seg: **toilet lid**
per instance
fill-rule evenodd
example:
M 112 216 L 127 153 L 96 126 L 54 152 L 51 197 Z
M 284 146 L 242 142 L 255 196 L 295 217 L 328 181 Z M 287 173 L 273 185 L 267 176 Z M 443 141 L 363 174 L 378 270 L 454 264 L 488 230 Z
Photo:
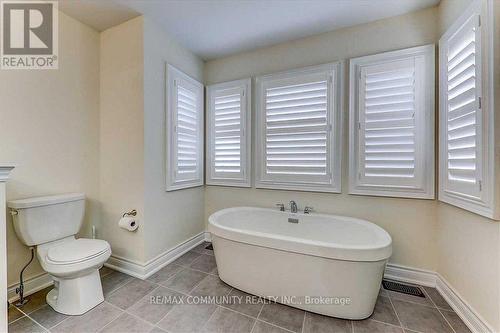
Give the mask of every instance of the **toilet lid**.
M 87 239 L 82 238 L 73 241 L 69 241 L 53 247 L 48 250 L 47 255 L 48 260 L 54 263 L 73 263 L 87 260 L 100 255 L 110 249 L 109 245 L 105 240 Z

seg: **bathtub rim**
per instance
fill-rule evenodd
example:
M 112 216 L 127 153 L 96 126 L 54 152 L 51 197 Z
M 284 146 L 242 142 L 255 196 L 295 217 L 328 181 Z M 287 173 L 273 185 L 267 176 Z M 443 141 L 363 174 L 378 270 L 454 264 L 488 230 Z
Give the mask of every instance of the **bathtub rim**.
M 307 216 L 315 216 L 329 218 L 338 218 L 346 221 L 350 221 L 370 227 L 385 236 L 385 242 L 377 246 L 369 245 L 364 246 L 356 245 L 344 245 L 339 243 L 310 240 L 291 236 L 278 235 L 243 229 L 227 227 L 217 223 L 217 218 L 224 214 L 240 210 L 257 210 L 277 213 L 277 211 L 268 208 L 252 207 L 233 207 L 220 210 L 210 215 L 208 219 L 208 231 L 219 237 L 238 242 L 301 254 L 305 254 L 310 255 L 337 260 L 356 261 L 370 262 L 375 261 L 388 260 L 392 254 L 392 238 L 388 232 L 374 223 L 366 220 L 356 218 L 330 214 L 310 214 Z M 303 213 L 294 213 L 292 215 L 303 216 Z

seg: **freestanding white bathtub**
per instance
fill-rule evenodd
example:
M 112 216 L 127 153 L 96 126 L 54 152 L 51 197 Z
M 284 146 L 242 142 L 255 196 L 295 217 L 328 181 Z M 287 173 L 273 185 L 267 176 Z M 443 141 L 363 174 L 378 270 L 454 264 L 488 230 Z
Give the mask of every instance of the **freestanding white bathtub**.
M 333 215 L 292 213 L 268 209 L 247 207 L 237 207 L 218 211 L 209 217 L 209 229 L 211 233 L 219 275 L 224 282 L 246 292 L 302 309 L 325 315 L 349 319 L 363 319 L 369 317 L 374 309 L 386 263 L 392 252 L 391 237 L 385 230 L 370 222 L 358 219 Z

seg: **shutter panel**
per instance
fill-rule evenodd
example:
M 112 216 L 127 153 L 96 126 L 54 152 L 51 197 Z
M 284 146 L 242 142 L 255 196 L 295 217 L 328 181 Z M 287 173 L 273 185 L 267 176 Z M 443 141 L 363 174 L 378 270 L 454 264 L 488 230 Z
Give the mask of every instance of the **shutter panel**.
M 350 193 L 355 194 L 432 199 L 434 195 L 434 112 L 435 108 L 434 97 L 435 76 L 434 71 L 434 44 L 351 59 L 350 74 L 350 134 L 349 179 Z
M 300 84 L 286 85 L 266 89 L 265 110 L 266 141 L 265 164 L 267 174 L 299 177 L 304 175 L 324 178 L 328 176 L 327 154 L 327 141 L 329 126 L 329 122 L 327 109 L 328 85 L 326 80 Z
M 169 64 L 167 70 L 167 127 L 166 131 L 167 149 L 166 185 L 167 191 L 175 190 L 203 185 L 203 85 Z
M 371 184 L 381 184 L 414 185 L 416 178 L 416 157 L 415 88 L 415 63 L 414 58 L 385 64 L 362 67 L 361 71 L 360 90 L 359 127 L 360 157 L 360 179 Z
M 481 119 L 481 112 L 479 102 L 481 91 L 480 72 L 481 74 L 479 45 L 480 45 L 479 15 L 473 15 L 465 23 L 448 41 L 446 45 L 445 81 L 445 108 L 446 114 L 445 118 L 446 140 L 444 147 L 447 159 L 444 165 L 446 172 L 447 189 L 453 192 L 457 192 L 474 197 L 480 197 L 481 165 L 481 144 L 482 140 Z
M 199 107 L 196 93 L 184 87 L 176 80 L 177 105 L 176 122 L 175 130 L 177 143 L 176 160 L 176 180 L 189 180 L 196 179 L 199 173 L 200 166 L 200 162 L 198 158 L 200 146 L 200 134 L 198 129 L 200 121 L 200 115 L 198 111 Z
M 250 169 L 250 137 L 249 108 L 251 84 L 251 79 L 245 79 L 212 85 L 207 88 L 207 111 L 208 115 L 207 130 L 209 143 L 207 149 L 208 153 L 207 160 L 207 184 L 212 185 L 241 186 L 250 187 L 249 173 Z
M 257 152 L 260 156 L 257 173 L 257 187 L 285 189 L 336 192 L 340 190 L 340 90 L 339 63 L 265 76 L 257 79 L 259 103 L 257 112 L 259 129 L 257 134 L 259 143 Z

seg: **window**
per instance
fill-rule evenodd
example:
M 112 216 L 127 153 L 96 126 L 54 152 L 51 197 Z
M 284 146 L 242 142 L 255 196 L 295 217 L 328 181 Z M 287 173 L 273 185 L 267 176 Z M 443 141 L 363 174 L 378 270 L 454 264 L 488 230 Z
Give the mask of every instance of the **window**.
M 168 192 L 169 191 L 198 186 L 203 185 L 203 89 L 203 85 L 177 69 L 171 65 L 167 65 L 167 133 L 166 137 L 167 143 L 167 166 L 166 170 L 167 178 L 166 183 Z
M 434 84 L 435 80 L 434 65 L 434 45 L 419 47 L 352 59 L 350 65 L 350 145 L 349 168 L 349 190 L 352 194 L 433 199 L 434 195 Z
M 484 30 L 492 20 L 487 15 L 481 16 L 481 1 L 475 1 L 468 9 L 450 28 L 439 41 L 440 59 L 440 127 L 439 131 L 440 143 L 440 154 L 439 169 L 440 173 L 439 196 L 440 200 L 491 218 L 495 218 L 493 198 L 494 184 L 493 104 L 488 97 L 492 97 L 492 77 L 487 76 L 488 66 L 493 73 L 492 60 L 487 48 L 492 46 L 492 40 Z
M 251 152 L 250 139 L 251 135 L 250 126 L 251 79 L 240 80 L 212 85 L 207 88 L 207 137 L 208 141 L 207 150 L 207 185 L 220 185 L 250 187 L 250 156 Z
M 341 97 L 341 63 L 330 64 L 282 73 L 263 76 L 256 79 L 257 99 L 256 111 L 257 115 L 256 180 L 256 188 L 286 189 L 327 192 L 340 192 L 341 157 L 340 144 L 341 119 L 340 115 Z

